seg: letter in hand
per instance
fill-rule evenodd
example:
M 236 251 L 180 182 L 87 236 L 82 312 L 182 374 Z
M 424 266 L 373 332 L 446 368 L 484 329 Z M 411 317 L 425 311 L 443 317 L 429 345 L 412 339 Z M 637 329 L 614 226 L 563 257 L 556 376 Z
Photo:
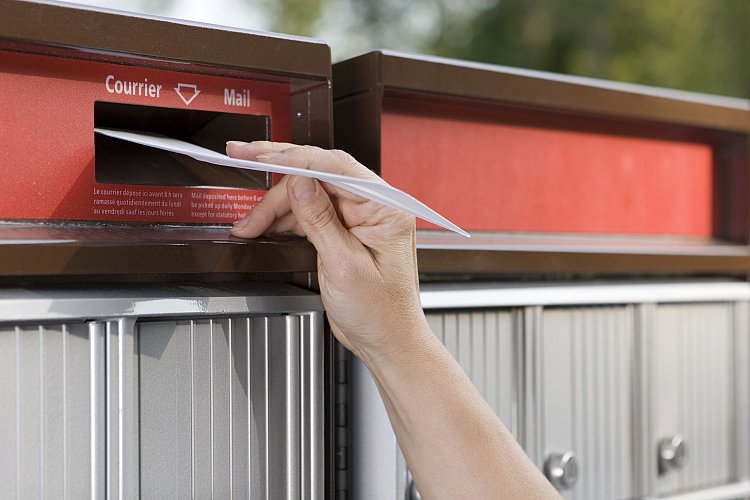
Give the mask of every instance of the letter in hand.
M 318 252 L 318 271 L 322 297 L 334 333 L 343 344 L 359 356 L 377 356 L 380 350 L 394 348 L 398 343 L 399 332 L 411 324 L 422 324 L 424 320 L 419 299 L 415 239 L 415 219 L 410 215 L 316 180 L 299 177 L 284 177 L 245 217 L 235 223 L 231 233 L 237 237 L 254 238 L 265 234 L 289 232 L 308 238 Z M 227 154 L 232 157 L 335 173 L 383 182 L 378 176 L 344 152 L 313 147 L 263 141 L 244 143 L 232 141 L 227 144 Z

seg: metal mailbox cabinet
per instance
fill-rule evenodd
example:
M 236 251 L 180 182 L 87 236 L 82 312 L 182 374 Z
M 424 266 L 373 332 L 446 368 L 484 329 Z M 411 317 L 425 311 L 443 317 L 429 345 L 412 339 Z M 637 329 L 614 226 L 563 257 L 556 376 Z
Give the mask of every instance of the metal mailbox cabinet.
M 0 297 L 0 372 L 4 386 L 0 416 L 0 461 L 5 492 L 11 497 L 126 498 L 244 497 L 259 498 L 324 498 L 324 341 L 321 304 L 318 295 L 288 286 L 243 286 L 208 289 L 199 287 L 62 292 L 4 291 Z
M 456 358 L 494 411 L 517 437 L 520 430 L 519 411 L 521 399 L 517 356 L 522 338 L 517 326 L 518 312 L 510 309 L 495 309 L 476 312 L 461 310 L 427 310 L 427 319 L 434 333 Z M 351 414 L 349 428 L 351 439 L 349 447 L 351 494 L 354 499 L 398 498 L 416 498 L 418 494 L 413 485 L 376 386 L 365 366 L 356 359 L 352 361 L 349 404 Z
M 526 420 L 528 428 L 525 445 L 531 458 L 550 476 L 555 467 L 563 474 L 552 481 L 564 492 L 565 498 L 635 498 L 633 441 L 634 437 L 634 326 L 632 306 L 581 306 L 531 308 L 526 338 L 528 347 L 529 386 L 526 393 L 528 399 Z
M 746 100 L 720 97 L 389 51 L 376 51 L 333 65 L 335 146 L 346 150 L 396 186 L 414 194 L 471 233 L 471 239 L 460 238 L 418 220 L 417 245 L 423 304 L 432 326 L 530 456 L 567 499 L 680 498 L 746 498 L 750 489 L 748 386 L 747 276 L 750 269 L 750 103 Z M 351 390 L 350 464 L 355 480 L 365 467 L 389 456 L 388 468 L 376 471 L 390 488 L 377 498 L 401 498 L 409 493 L 409 478 L 384 419 L 366 394 Z M 361 440 L 371 426 L 379 428 L 379 447 Z M 364 490 L 356 490 L 356 498 L 373 498 Z M 489 345 L 503 346 L 496 355 Z
M 748 354 L 744 339 L 748 336 L 747 303 L 726 303 L 658 305 L 650 312 L 652 329 L 650 338 L 652 367 L 651 408 L 653 422 L 649 436 L 658 472 L 656 490 L 659 495 L 676 494 L 726 484 L 746 475 L 748 471 L 741 465 L 747 463 L 748 446 L 745 429 L 748 415 L 746 409 L 737 406 L 737 398 L 745 399 L 742 392 L 747 390 Z
M 747 420 L 748 334 L 747 309 L 750 299 L 750 286 L 743 282 L 707 282 L 563 284 L 490 284 L 454 285 L 426 284 L 421 295 L 432 329 L 459 361 L 487 401 L 518 439 L 532 460 L 547 474 L 566 499 L 619 499 L 663 497 L 680 493 L 695 492 L 688 498 L 745 498 L 749 493 Z M 363 365 L 355 362 L 352 368 L 351 474 L 353 498 L 418 498 L 376 388 Z M 671 456 L 664 443 L 682 446 L 680 459 L 664 462 Z
M 97 136 L 94 127 L 147 130 L 222 151 L 227 140 L 273 139 L 331 147 L 330 49 L 318 41 L 151 18 L 56 3 L 0 0 L 0 169 L 4 179 L 0 193 L 0 467 L 4 493 L 15 498 L 325 498 L 334 497 L 331 390 L 333 343 L 325 330 L 316 285 L 315 249 L 302 239 L 278 237 L 245 241 L 230 237 L 228 224 L 250 209 L 277 179 L 267 175 L 245 175 Z

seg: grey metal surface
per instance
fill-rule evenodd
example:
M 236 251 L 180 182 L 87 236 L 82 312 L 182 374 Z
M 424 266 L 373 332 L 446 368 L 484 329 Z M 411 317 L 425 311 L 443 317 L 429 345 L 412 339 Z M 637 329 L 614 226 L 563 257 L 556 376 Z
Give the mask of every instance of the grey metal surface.
M 518 411 L 517 338 L 515 325 L 515 313 L 509 310 L 492 310 L 481 312 L 427 312 L 427 319 L 434 333 L 454 356 L 492 408 L 516 436 L 519 430 Z M 352 388 L 352 443 L 351 450 L 352 498 L 359 500 L 392 499 L 405 499 L 412 493 L 404 458 L 400 450 L 376 385 L 366 367 L 360 361 L 353 359 L 351 372 Z
M 517 283 L 510 282 L 428 283 L 421 285 L 421 301 L 424 309 L 448 309 L 483 308 L 542 306 L 634 304 L 674 302 L 679 303 L 731 302 L 750 300 L 750 286 L 747 282 L 705 279 L 700 281 L 693 280 L 611 282 L 594 283 L 586 282 Z
M 86 304 L 88 312 L 71 321 L 49 322 L 27 316 L 21 321 L 0 320 L 0 472 L 3 498 L 140 498 L 230 497 L 316 499 L 324 495 L 323 342 L 322 316 L 319 297 L 289 287 L 266 302 L 263 297 L 231 297 L 228 290 L 219 290 L 212 298 L 210 291 L 160 290 L 151 301 L 133 298 L 129 307 L 123 294 L 107 297 L 79 292 L 32 300 L 27 312 L 46 302 L 45 319 L 48 313 L 69 315 Z M 114 302 L 123 317 L 97 317 L 102 310 L 112 312 Z M 287 314 L 303 306 L 312 306 L 306 313 Z M 175 301 L 185 306 L 174 312 Z M 287 304 L 277 312 L 271 309 L 283 303 Z M 220 310 L 221 317 L 205 313 Z
M 577 284 L 569 288 L 561 284 L 446 284 L 423 286 L 422 301 L 439 309 L 426 311 L 430 324 L 540 468 L 550 454 L 574 451 L 580 468 L 578 480 L 565 499 L 614 498 L 652 498 L 692 490 L 690 498 L 745 498 L 748 493 L 726 485 L 750 477 L 750 287 L 747 283 L 708 281 L 704 282 Z M 404 498 L 409 489 L 405 467 L 376 388 L 364 366 L 355 362 L 352 380 L 354 484 L 362 486 L 355 498 Z M 657 445 L 668 430 L 686 434 L 688 463 L 676 473 L 685 480 L 658 476 Z M 493 399 L 495 375 L 509 388 L 511 406 L 501 391 Z M 502 354 L 494 357 L 490 332 L 502 332 L 496 338 Z M 660 399 L 666 389 L 672 399 Z M 694 444 L 690 434 L 698 436 Z M 692 462 L 698 453 L 698 464 Z
M 678 433 L 683 434 L 687 445 L 687 459 L 684 467 L 661 474 L 656 481 L 656 493 L 660 495 L 671 494 L 725 484 L 733 478 L 736 459 L 733 455 L 735 436 L 732 427 L 734 423 L 733 363 L 734 312 L 732 304 L 704 304 L 682 305 L 658 305 L 654 313 L 653 334 L 654 358 L 653 424 L 651 434 L 652 453 L 656 454 L 660 440 Z
M 320 474 L 313 484 L 311 471 L 304 471 L 308 483 L 304 487 L 306 495 L 302 495 L 302 465 L 320 465 L 310 453 L 312 426 L 310 411 L 313 395 L 306 389 L 308 404 L 302 405 L 301 363 L 302 335 L 308 337 L 304 347 L 307 351 L 312 324 L 320 319 L 307 316 L 240 317 L 186 321 L 165 321 L 143 322 L 139 326 L 141 377 L 141 491 L 144 498 L 184 498 L 188 497 L 239 498 L 311 498 L 320 484 Z M 318 364 L 315 359 L 305 359 L 306 381 L 310 381 L 309 369 Z M 308 440 L 302 440 L 303 427 Z
M 93 332 L 82 322 L 57 325 L 28 324 L 13 326 L 0 324 L 0 379 L 2 386 L 0 393 L 0 481 L 3 498 L 85 498 L 91 496 L 93 486 L 99 487 L 91 466 L 93 458 L 98 458 L 95 420 L 90 413 L 90 408 L 95 404 L 97 395 L 91 393 L 96 381 L 91 369 L 102 361 L 104 353 L 101 342 L 92 342 Z
M 633 420 L 632 416 L 633 370 L 633 311 L 629 306 L 546 308 L 540 311 L 539 330 L 536 335 L 536 351 L 530 362 L 535 363 L 532 393 L 538 399 L 531 409 L 538 414 L 532 417 L 536 425 L 530 432 L 536 433 L 532 458 L 541 469 L 551 455 L 568 451 L 575 453 L 578 463 L 578 480 L 569 490 L 562 492 L 565 499 L 628 498 L 633 497 Z
M 518 360 L 516 355 L 517 333 L 514 329 L 514 313 L 509 310 L 490 310 L 470 312 L 427 312 L 428 322 L 434 333 L 453 355 L 492 408 L 514 435 L 518 439 Z
M 733 348 L 734 358 L 734 368 L 733 381 L 735 385 L 734 389 L 734 403 L 732 428 L 736 430 L 736 438 L 734 442 L 734 451 L 736 455 L 735 471 L 734 475 L 739 480 L 747 480 L 750 476 L 750 304 L 743 302 L 734 304 L 734 325 L 735 331 Z
M 311 311 L 322 311 L 321 299 L 317 294 L 284 284 L 265 283 L 210 287 L 190 286 L 176 286 L 153 288 L 126 287 L 91 290 L 29 289 L 0 289 L 0 322 L 53 321 L 79 320 L 83 318 L 144 318 L 161 317 L 167 314 L 171 316 L 220 315 L 250 313 L 256 314 L 271 313 L 299 313 Z
M 398 445 L 385 408 L 375 383 L 366 366 L 356 358 L 352 357 L 350 374 L 351 386 L 351 444 L 349 454 L 351 499 L 356 500 L 379 500 L 383 499 L 406 500 L 409 486 L 405 462 Z

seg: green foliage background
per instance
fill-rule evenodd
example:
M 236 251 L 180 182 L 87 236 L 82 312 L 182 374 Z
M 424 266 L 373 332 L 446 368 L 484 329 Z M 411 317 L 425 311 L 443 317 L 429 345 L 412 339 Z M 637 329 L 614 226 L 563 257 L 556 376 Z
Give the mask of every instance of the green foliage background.
M 272 29 L 282 32 L 327 37 L 321 30 L 321 21 L 335 9 L 349 8 L 355 20 L 349 28 L 351 36 L 364 36 L 371 48 L 379 47 L 411 50 L 450 57 L 651 85 L 750 98 L 750 0 L 383 0 L 265 0 L 271 13 Z M 415 38 L 410 35 L 410 28 L 427 14 L 432 27 Z M 343 50 L 341 57 L 354 55 Z

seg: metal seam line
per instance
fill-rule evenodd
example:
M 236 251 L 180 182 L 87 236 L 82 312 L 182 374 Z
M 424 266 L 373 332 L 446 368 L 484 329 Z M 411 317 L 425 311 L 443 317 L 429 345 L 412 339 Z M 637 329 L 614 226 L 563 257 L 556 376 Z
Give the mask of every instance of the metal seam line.
M 20 410 L 21 406 L 20 401 L 20 373 L 21 369 L 20 358 L 20 327 L 16 325 L 15 329 L 16 363 L 16 483 L 15 488 L 17 500 L 20 500 L 21 480 L 20 466 L 21 462 L 21 448 L 20 437 L 21 433 L 20 424 L 21 420 L 20 415 Z
M 213 347 L 214 337 L 214 320 L 210 319 L 209 322 L 209 411 L 209 425 L 210 447 L 210 471 L 211 477 L 210 482 L 212 499 L 215 495 L 214 466 L 214 445 L 215 441 L 214 430 L 214 407 L 215 403 L 214 398 L 214 376 L 213 372 L 214 368 L 214 351 Z
M 109 324 L 105 324 L 103 333 L 105 337 L 105 377 L 104 381 L 105 387 L 105 396 L 106 406 L 104 418 L 105 436 L 106 434 L 105 445 L 106 468 L 105 491 L 105 496 L 109 499 L 111 486 L 106 479 L 111 479 L 112 475 L 111 452 L 112 448 L 111 437 L 111 407 L 112 391 L 110 385 L 112 382 L 111 338 L 110 340 Z
M 227 318 L 228 355 L 227 374 L 228 380 L 228 389 L 229 393 L 228 404 L 229 432 L 229 488 L 230 500 L 234 499 L 233 474 L 233 439 L 234 435 L 233 422 L 233 379 L 232 375 L 233 369 L 232 341 L 234 320 L 231 318 Z
M 251 439 L 252 441 L 252 429 L 251 423 L 252 413 L 250 405 L 253 397 L 254 397 L 251 380 L 251 368 L 250 348 L 252 321 L 252 317 L 247 317 L 246 322 L 246 375 L 245 373 L 248 400 L 247 403 L 247 458 L 248 467 L 247 480 L 247 486 L 248 495 L 252 495 L 252 475 L 250 471 L 250 463 L 252 459 L 251 451 L 252 453 Z
M 191 446 L 190 450 L 191 456 L 191 497 L 195 498 L 195 391 L 194 384 L 195 373 L 194 340 L 194 321 L 190 319 L 189 326 L 190 356 L 190 384 L 191 396 L 190 400 L 191 410 Z
M 40 458 L 39 463 L 40 485 L 40 496 L 44 498 L 45 483 L 44 478 L 44 398 L 44 343 L 43 339 L 44 333 L 44 328 L 41 324 L 38 328 L 39 358 L 39 402 L 40 406 L 39 423 L 39 430 L 40 434 L 39 439 L 39 448 Z
M 67 338 L 68 334 L 67 325 L 63 323 L 62 328 L 62 404 L 63 408 L 62 413 L 62 466 L 63 472 L 62 476 L 63 482 L 63 500 L 67 499 L 67 464 L 68 460 L 67 451 L 67 413 L 68 409 L 67 400 Z
M 265 428 L 264 445 L 265 450 L 263 451 L 266 457 L 265 469 L 266 483 L 266 499 L 270 500 L 271 496 L 271 480 L 270 469 L 268 461 L 270 457 L 268 442 L 269 427 L 270 423 L 269 414 L 269 388 L 271 372 L 271 368 L 269 365 L 269 360 L 270 338 L 269 334 L 270 322 L 267 315 L 263 319 L 263 354 L 265 365 L 264 369 L 266 373 L 263 383 L 263 398 L 265 401 L 264 416 L 263 414 Z
M 124 467 L 124 449 L 125 445 L 124 430 L 124 415 L 125 407 L 124 396 L 125 386 L 124 377 L 125 373 L 124 366 L 125 362 L 124 357 L 124 334 L 121 322 L 117 323 L 118 374 L 118 469 L 118 500 L 124 500 L 124 484 L 125 480 Z M 108 324 L 112 325 L 112 321 Z

